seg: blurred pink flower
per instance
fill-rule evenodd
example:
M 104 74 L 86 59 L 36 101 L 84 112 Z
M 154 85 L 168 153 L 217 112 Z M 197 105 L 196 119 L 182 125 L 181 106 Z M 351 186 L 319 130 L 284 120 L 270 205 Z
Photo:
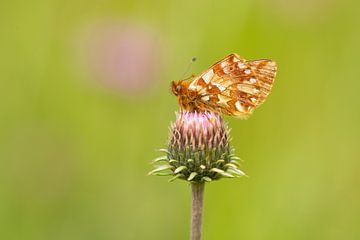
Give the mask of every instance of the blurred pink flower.
M 121 90 L 122 93 L 132 94 L 141 90 L 146 90 L 155 80 L 158 74 L 160 67 L 161 49 L 161 45 L 158 41 L 157 35 L 152 29 L 147 26 L 134 23 L 116 22 L 104 22 L 106 23 L 96 24 L 87 29 L 80 39 L 80 47 L 84 50 L 85 62 L 89 72 L 102 84 L 116 90 Z

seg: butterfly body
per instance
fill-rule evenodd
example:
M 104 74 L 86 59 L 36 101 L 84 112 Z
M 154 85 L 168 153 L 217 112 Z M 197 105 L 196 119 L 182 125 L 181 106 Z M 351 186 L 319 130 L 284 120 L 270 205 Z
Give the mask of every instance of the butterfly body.
M 198 76 L 194 76 L 189 80 L 172 81 L 172 91 L 174 95 L 178 97 L 179 105 L 182 110 L 195 111 L 211 111 L 232 116 L 245 118 L 249 116 L 253 110 L 263 103 L 271 90 L 276 73 L 276 66 L 275 62 L 266 59 L 250 61 L 241 58 L 236 54 L 231 54 L 215 64 Z

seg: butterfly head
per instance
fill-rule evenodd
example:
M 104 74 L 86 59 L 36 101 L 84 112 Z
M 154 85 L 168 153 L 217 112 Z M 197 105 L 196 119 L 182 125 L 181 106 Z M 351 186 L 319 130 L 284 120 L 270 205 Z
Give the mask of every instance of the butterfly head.
M 177 96 L 181 95 L 184 89 L 183 90 L 183 86 L 182 84 L 183 80 L 180 80 L 176 81 L 172 81 L 171 86 L 172 93 L 176 96 Z

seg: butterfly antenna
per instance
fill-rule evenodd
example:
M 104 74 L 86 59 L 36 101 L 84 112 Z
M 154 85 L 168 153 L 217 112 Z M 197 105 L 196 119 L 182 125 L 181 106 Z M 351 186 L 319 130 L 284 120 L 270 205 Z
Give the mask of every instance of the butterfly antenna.
M 198 59 L 196 57 L 192 57 L 192 58 L 187 67 L 187 68 L 182 77 L 182 80 L 186 75 L 187 73 L 188 75 L 189 69 L 190 71 L 192 64 Z

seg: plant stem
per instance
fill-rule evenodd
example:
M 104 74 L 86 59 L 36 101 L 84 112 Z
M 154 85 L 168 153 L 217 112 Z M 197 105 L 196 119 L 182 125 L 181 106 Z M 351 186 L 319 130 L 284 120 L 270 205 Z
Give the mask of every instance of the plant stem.
M 191 240 L 201 240 L 202 226 L 202 218 L 203 200 L 203 196 L 205 183 L 201 182 L 203 183 L 193 183 L 191 184 L 192 192 L 192 202 L 191 223 Z

